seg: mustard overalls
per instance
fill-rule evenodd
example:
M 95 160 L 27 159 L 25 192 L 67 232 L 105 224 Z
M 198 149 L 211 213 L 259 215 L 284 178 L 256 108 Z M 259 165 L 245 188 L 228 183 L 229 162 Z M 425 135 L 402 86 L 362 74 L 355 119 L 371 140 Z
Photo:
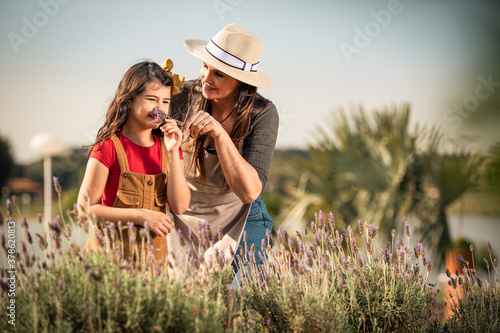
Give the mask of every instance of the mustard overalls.
M 163 141 L 161 139 L 162 173 L 154 175 L 148 175 L 136 173 L 130 171 L 126 155 L 123 147 L 119 139 L 116 135 L 112 135 L 111 138 L 115 146 L 117 157 L 121 171 L 117 193 L 113 206 L 119 208 L 142 208 L 165 213 L 167 209 L 167 200 L 166 187 L 168 170 L 166 149 Z M 154 232 L 150 232 L 155 255 L 154 257 L 162 263 L 166 257 L 167 243 L 166 236 L 161 237 L 157 236 Z M 122 221 L 123 229 L 121 233 L 123 238 L 123 255 L 126 260 L 133 260 L 132 256 L 133 252 L 130 246 L 130 242 L 128 226 L 128 221 Z M 135 242 L 132 246 L 137 245 L 139 252 L 141 251 L 141 239 L 138 232 L 142 227 L 136 226 Z M 90 238 L 94 238 L 95 247 L 99 247 L 94 235 L 91 235 L 87 244 L 87 249 L 91 248 Z M 120 231 L 116 236 L 116 248 L 120 250 Z

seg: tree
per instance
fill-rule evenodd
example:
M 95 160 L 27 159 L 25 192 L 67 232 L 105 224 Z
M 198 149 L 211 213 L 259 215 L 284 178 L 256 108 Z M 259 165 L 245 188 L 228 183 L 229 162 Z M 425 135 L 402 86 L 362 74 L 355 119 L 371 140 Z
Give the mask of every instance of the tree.
M 0 137 L 0 187 L 5 186 L 10 175 L 12 168 L 14 164 L 14 159 L 12 155 L 9 141 L 1 136 Z
M 440 256 L 451 243 L 446 214 L 447 206 L 476 184 L 480 155 L 454 148 L 452 152 L 442 152 L 443 136 L 437 127 L 427 128 L 416 125 L 410 130 L 410 110 L 407 104 L 389 111 L 385 109 L 370 116 L 362 109 L 349 120 L 343 111 L 338 112 L 338 119 L 332 121 L 327 129 L 318 129 L 318 141 L 308 149 L 309 157 L 291 161 L 290 165 L 295 169 L 295 184 L 299 184 L 294 200 L 289 200 L 288 208 L 277 218 L 290 226 L 290 220 L 296 221 L 298 216 L 312 216 L 313 211 L 330 209 L 335 213 L 336 221 L 348 225 L 360 219 L 379 226 L 387 233 L 394 229 L 400 230 L 403 223 L 408 220 L 417 233 L 421 235 L 423 242 L 433 247 Z

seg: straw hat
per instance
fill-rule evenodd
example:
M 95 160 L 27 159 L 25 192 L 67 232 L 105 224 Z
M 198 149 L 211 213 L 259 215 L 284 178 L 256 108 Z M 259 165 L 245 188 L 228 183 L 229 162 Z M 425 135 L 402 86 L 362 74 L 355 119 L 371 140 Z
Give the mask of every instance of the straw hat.
M 238 80 L 246 83 L 250 85 L 262 88 L 271 88 L 271 81 L 267 75 L 259 67 L 263 46 L 263 42 L 249 31 L 249 30 L 238 24 L 230 24 L 224 28 L 212 38 L 209 42 L 196 39 L 188 39 L 184 41 L 184 45 L 189 53 L 206 63 L 216 68 L 222 72 Z

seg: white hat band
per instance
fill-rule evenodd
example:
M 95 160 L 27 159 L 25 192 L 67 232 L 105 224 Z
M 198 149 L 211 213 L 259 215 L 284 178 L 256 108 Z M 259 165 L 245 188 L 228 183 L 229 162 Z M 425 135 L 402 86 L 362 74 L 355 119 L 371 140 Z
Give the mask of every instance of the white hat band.
M 232 67 L 248 72 L 256 72 L 258 68 L 260 61 L 254 64 L 249 63 L 244 61 L 222 49 L 211 40 L 210 40 L 205 47 L 205 50 L 214 57 L 220 61 Z

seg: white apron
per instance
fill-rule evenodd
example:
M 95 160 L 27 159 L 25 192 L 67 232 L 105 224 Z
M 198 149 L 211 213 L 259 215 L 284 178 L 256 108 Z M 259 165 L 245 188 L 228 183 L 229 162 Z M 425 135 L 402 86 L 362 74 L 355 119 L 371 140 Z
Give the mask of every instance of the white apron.
M 184 214 L 174 215 L 175 228 L 167 237 L 168 253 L 172 260 L 172 254 L 180 268 L 187 268 L 188 252 L 189 247 L 195 260 L 203 253 L 206 264 L 211 260 L 216 265 L 215 249 L 223 252 L 226 262 L 230 264 L 233 258 L 228 247 L 231 247 L 236 254 L 238 245 L 241 239 L 251 204 L 245 204 L 230 190 L 226 193 L 221 194 L 222 184 L 222 172 L 217 155 L 203 151 L 204 165 L 206 172 L 205 182 L 201 183 L 199 172 L 195 171 L 195 167 L 190 168 L 192 156 L 192 148 L 184 153 L 184 159 L 187 181 L 191 190 L 191 201 L 188 209 Z M 214 244 L 213 248 L 200 249 L 199 231 L 199 222 L 203 228 L 207 220 Z M 186 244 L 182 247 L 179 235 L 179 229 Z M 219 226 L 222 230 L 222 239 L 218 240 Z M 189 227 L 192 227 L 192 239 L 189 241 Z

